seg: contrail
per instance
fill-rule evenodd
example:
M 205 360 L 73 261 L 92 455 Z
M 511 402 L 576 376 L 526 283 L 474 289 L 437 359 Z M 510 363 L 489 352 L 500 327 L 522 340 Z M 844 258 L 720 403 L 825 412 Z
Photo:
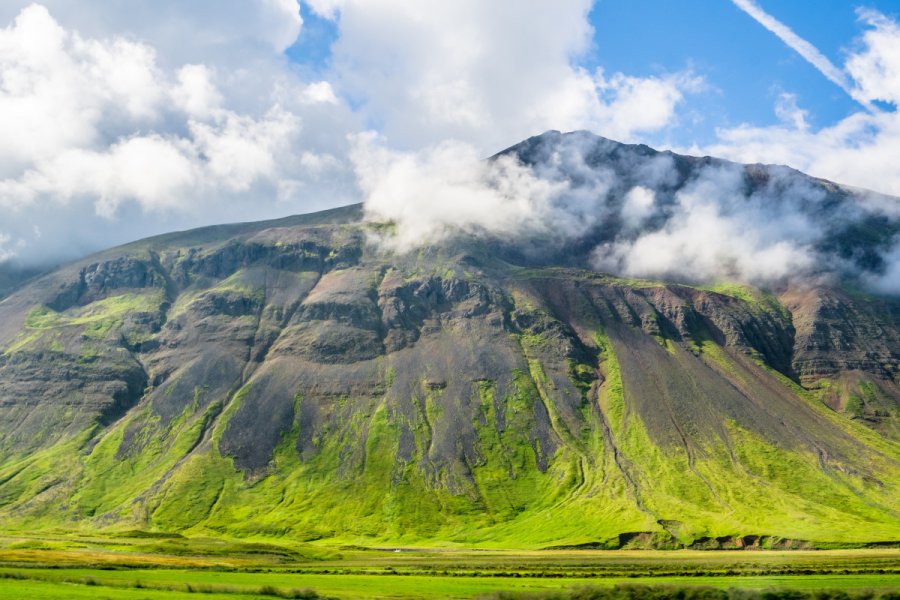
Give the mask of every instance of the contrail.
M 835 65 L 812 44 L 798 35 L 787 26 L 766 12 L 753 0 L 731 0 L 735 5 L 775 35 L 823 74 L 829 80 L 838 86 L 855 100 L 870 110 L 875 108 L 864 98 L 860 97 L 852 85 L 850 79 L 844 71 Z

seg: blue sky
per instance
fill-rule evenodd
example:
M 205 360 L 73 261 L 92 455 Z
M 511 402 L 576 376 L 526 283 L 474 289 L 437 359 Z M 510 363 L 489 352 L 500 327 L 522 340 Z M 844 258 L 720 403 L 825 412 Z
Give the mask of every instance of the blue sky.
M 746 122 L 765 125 L 778 122 L 772 106 L 780 92 L 796 93 L 800 104 L 808 108 L 813 125 L 825 125 L 843 118 L 859 108 L 858 104 L 779 39 L 730 2 L 674 2 L 663 0 L 599 0 L 591 12 L 591 22 L 595 29 L 595 48 L 584 64 L 647 76 L 660 70 L 671 71 L 690 66 L 708 80 L 710 91 L 691 99 L 691 105 L 704 119 L 694 128 L 685 122 L 686 130 L 679 137 L 680 143 L 711 143 L 715 127 L 727 127 Z M 864 6 L 895 16 L 900 9 L 900 1 L 879 0 L 857 3 L 831 0 L 816 2 L 805 0 L 762 0 L 759 5 L 814 45 L 836 64 L 842 63 L 847 49 L 852 48 L 862 28 L 857 17 L 857 7 Z

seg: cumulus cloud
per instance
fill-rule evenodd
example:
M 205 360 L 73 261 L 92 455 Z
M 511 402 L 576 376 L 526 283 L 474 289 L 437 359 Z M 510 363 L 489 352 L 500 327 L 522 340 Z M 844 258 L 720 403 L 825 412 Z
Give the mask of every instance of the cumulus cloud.
M 875 115 L 856 113 L 833 125 L 815 130 L 797 127 L 790 123 L 768 127 L 746 125 L 719 131 L 717 142 L 696 151 L 726 157 L 736 161 L 752 163 L 756 162 L 789 164 L 818 177 L 900 196 L 900 172 L 893 157 L 900 156 L 900 120 L 896 113 L 882 113 Z
M 279 156 L 290 153 L 291 142 L 301 130 L 301 118 L 275 102 L 263 115 L 253 116 L 224 108 L 213 70 L 205 65 L 183 65 L 172 75 L 159 68 L 153 47 L 119 38 L 95 41 L 64 30 L 43 6 L 33 5 L 23 10 L 13 25 L 0 33 L 0 59 L 3 86 L 0 96 L 0 134 L 7 142 L 1 145 L 8 175 L 25 165 L 25 169 L 0 183 L 7 193 L 0 197 L 0 204 L 23 203 L 48 194 L 65 200 L 80 195 L 95 197 L 103 215 L 110 217 L 118 203 L 133 198 L 149 209 L 170 207 L 185 199 L 175 195 L 194 186 L 246 191 L 256 178 L 275 176 Z M 335 102 L 326 83 L 314 83 L 302 88 L 308 103 Z M 145 128 L 158 130 L 154 133 L 144 133 Z
M 378 241 L 389 250 L 406 251 L 461 234 L 493 237 L 518 242 L 533 241 L 545 248 L 559 247 L 591 233 L 599 227 L 609 230 L 611 224 L 629 234 L 637 233 L 660 212 L 656 190 L 670 191 L 680 183 L 674 159 L 668 154 L 646 155 L 612 141 L 582 131 L 566 134 L 550 132 L 525 142 L 515 151 L 506 152 L 485 161 L 474 146 L 461 142 L 443 142 L 422 151 L 401 152 L 389 148 L 376 133 L 357 135 L 352 158 L 365 198 L 365 214 L 370 221 L 393 224 Z
M 0 233 L 0 264 L 1 264 L 17 255 L 14 247 L 16 244 L 8 234 L 4 233 Z
M 40 0 L 39 4 L 47 9 L 57 20 L 87 39 L 101 39 L 116 37 L 142 41 L 152 47 L 166 50 L 160 55 L 165 68 L 173 68 L 189 63 L 232 66 L 238 61 L 246 62 L 265 61 L 273 54 L 279 53 L 292 44 L 301 32 L 302 22 L 298 0 L 193 0 L 189 3 L 178 0 L 156 0 L 152 2 L 126 2 L 113 0 L 101 2 L 72 2 L 68 0 Z M 0 23 L 12 21 L 19 12 L 31 4 L 32 0 L 9 0 L 0 5 Z
M 879 100 L 900 106 L 900 27 L 895 21 L 876 11 L 861 9 L 859 13 L 861 21 L 870 28 L 862 36 L 862 50 L 851 54 L 846 63 L 846 69 L 853 78 L 859 94 L 868 101 Z
M 356 193 L 347 161 L 335 157 L 346 153 L 346 134 L 356 126 L 349 110 L 339 103 L 327 81 L 302 81 L 282 61 L 277 52 L 296 37 L 300 24 L 296 1 L 268 0 L 253 13 L 262 20 L 277 18 L 293 24 L 277 38 L 236 40 L 237 46 L 268 46 L 269 61 L 250 78 L 263 83 L 251 105 L 230 88 L 243 75 L 227 66 L 198 63 L 179 64 L 142 39 L 116 34 L 106 37 L 88 37 L 62 24 L 44 5 L 26 5 L 0 33 L 0 191 L 0 209 L 7 234 L 0 262 L 19 256 L 24 263 L 52 260 L 169 229 L 214 222 L 272 217 L 353 201 Z M 53 231 L 57 234 L 38 239 L 35 230 Z M 264 35 L 252 26 L 241 29 L 249 35 Z M 318 185 L 329 173 L 334 179 L 328 186 Z M 125 18 L 115 6 L 108 17 Z M 95 240 L 80 232 L 81 228 L 94 233 Z M 71 14 L 65 7 L 58 7 L 62 15 Z M 209 36 L 216 30 L 199 27 Z M 163 4 L 160 12 L 176 10 Z M 257 48 L 255 58 L 266 55 Z
M 191 117 L 202 119 L 210 117 L 222 108 L 223 98 L 214 81 L 214 71 L 205 65 L 199 64 L 190 64 L 184 66 L 177 71 L 177 82 L 170 90 L 171 97 L 176 107 Z
M 4 200 L 4 207 L 22 210 L 30 203 L 51 196 L 57 201 L 81 197 L 93 199 L 96 213 L 108 217 L 114 216 L 117 205 L 124 198 L 133 199 L 148 209 L 160 209 L 180 202 L 177 193 L 189 184 L 193 176 L 191 163 L 176 144 L 156 135 L 134 137 L 120 141 L 101 153 L 78 148 L 68 149 L 41 163 L 39 169 L 26 171 L 20 178 L 0 181 L 0 192 Z
M 602 132 L 605 136 L 626 141 L 632 141 L 637 134 L 658 131 L 676 122 L 676 107 L 684 100 L 684 94 L 698 92 L 704 89 L 703 79 L 686 72 L 659 77 L 636 78 L 618 73 L 608 79 L 604 78 L 602 70 L 598 70 L 594 78 L 601 99 L 594 107 L 594 113 L 584 128 Z
M 779 96 L 775 106 L 775 113 L 779 120 L 787 126 L 792 127 L 798 131 L 803 131 L 807 130 L 809 126 L 807 121 L 809 113 L 798 105 L 796 94 L 788 93 L 781 93 Z
M 332 57 L 335 76 L 343 91 L 360 101 L 362 113 L 379 123 L 381 132 L 396 148 L 415 149 L 448 139 L 466 141 L 486 154 L 547 129 L 591 129 L 625 141 L 672 125 L 685 94 L 699 90 L 703 80 L 687 72 L 640 78 L 619 73 L 591 72 L 577 65 L 577 58 L 589 50 L 593 32 L 587 17 L 592 0 L 567 0 L 552 3 L 509 0 L 410 3 L 400 0 L 317 0 L 311 4 L 321 15 L 337 20 L 340 32 Z
M 145 125 L 156 117 L 161 94 L 152 49 L 118 38 L 107 45 L 68 34 L 42 6 L 32 5 L 22 11 L 11 26 L 0 30 L 0 140 L 0 172 L 7 174 L 35 161 L 50 158 L 63 149 L 88 145 L 98 141 L 100 122 L 105 119 L 116 121 L 130 120 Z

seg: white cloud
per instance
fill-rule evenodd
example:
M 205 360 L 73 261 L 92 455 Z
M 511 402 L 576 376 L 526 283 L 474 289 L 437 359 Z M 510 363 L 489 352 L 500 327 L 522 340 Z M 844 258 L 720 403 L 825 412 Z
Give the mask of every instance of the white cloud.
M 891 250 L 884 255 L 884 259 L 886 267 L 885 272 L 879 275 L 869 275 L 864 278 L 870 287 L 879 292 L 886 294 L 900 295 L 900 241 Z
M 831 126 L 812 131 L 788 126 L 759 127 L 747 125 L 718 132 L 719 142 L 704 148 L 702 152 L 750 163 L 757 162 L 788 164 L 813 175 L 853 186 L 867 188 L 900 196 L 900 176 L 894 156 L 900 156 L 900 120 L 895 112 L 875 115 L 856 113 Z
M 593 32 L 587 18 L 592 0 L 567 0 L 552 3 L 505 0 L 482 2 L 478 0 L 405 2 L 401 0 L 346 0 L 342 2 L 318 0 L 312 8 L 336 19 L 341 33 L 332 53 L 336 80 L 343 91 L 361 103 L 363 114 L 379 123 L 381 132 L 396 146 L 407 148 L 423 147 L 447 139 L 466 141 L 486 154 L 548 129 L 568 130 L 586 128 L 611 137 L 631 140 L 636 134 L 658 131 L 674 123 L 675 111 L 685 92 L 697 89 L 697 78 L 684 74 L 639 78 L 619 74 L 592 73 L 576 66 L 577 58 L 589 49 Z
M 64 201 L 83 198 L 93 201 L 97 215 L 112 218 L 120 203 L 127 200 L 135 200 L 143 207 L 151 210 L 177 206 L 183 201 L 179 195 L 187 189 L 193 178 L 193 164 L 179 144 L 156 135 L 134 137 L 120 141 L 103 151 L 72 149 L 62 152 L 36 169 L 27 171 L 19 180 L 0 182 L 0 188 L 7 201 L 11 198 L 17 199 L 19 207 L 47 196 Z
M 642 186 L 635 186 L 626 194 L 621 211 L 622 221 L 626 228 L 631 229 L 637 229 L 641 227 L 646 219 L 654 213 L 655 194 L 653 190 Z
M 847 70 L 854 79 L 859 95 L 870 101 L 879 100 L 900 106 L 900 27 L 896 22 L 873 10 L 860 10 L 860 18 L 869 28 L 863 35 L 862 40 L 864 47 L 862 51 L 850 55 L 846 64 Z
M 439 241 L 456 232 L 518 233 L 542 228 L 547 224 L 551 198 L 560 191 L 561 185 L 539 177 L 509 156 L 490 162 L 484 161 L 473 146 L 458 142 L 445 142 L 421 152 L 398 152 L 385 147 L 373 132 L 357 137 L 352 155 L 358 178 L 366 198 L 365 211 L 370 220 L 395 223 L 396 230 L 381 241 L 388 247 L 402 251 Z
M 275 106 L 258 118 L 225 109 L 211 69 L 203 65 L 185 65 L 170 76 L 157 66 L 155 51 L 146 45 L 117 38 L 106 40 L 85 39 L 60 27 L 44 7 L 34 5 L 24 9 L 13 26 L 0 32 L 0 48 L 14 50 L 0 55 L 3 86 L 0 96 L 0 134 L 7 142 L 1 146 L 19 168 L 0 182 L 0 204 L 20 207 L 43 198 L 64 201 L 80 198 L 93 199 L 98 214 L 112 218 L 120 204 L 132 199 L 148 210 L 176 208 L 189 196 L 203 190 L 246 191 L 257 178 L 276 177 L 278 156 L 291 154 L 291 142 L 300 129 L 300 117 Z M 186 113 L 187 122 L 171 117 L 172 110 Z M 80 123 L 74 128 L 64 127 L 57 131 L 60 121 Z M 320 98 L 328 92 L 321 85 L 313 87 Z M 160 131 L 144 133 L 144 127 Z M 187 128 L 188 136 L 177 130 Z
M 318 15 L 327 19 L 336 19 L 338 12 L 344 4 L 344 0 L 306 0 L 306 4 Z
M 699 92 L 703 86 L 702 79 L 686 73 L 658 77 L 636 78 L 618 73 L 609 79 L 604 78 L 602 71 L 598 71 L 595 77 L 597 89 L 605 103 L 601 100 L 596 106 L 596 113 L 589 127 L 601 132 L 607 137 L 619 140 L 631 140 L 636 134 L 657 131 L 674 123 L 676 106 L 683 100 L 685 92 Z
M 211 116 L 222 108 L 223 99 L 214 82 L 214 74 L 211 68 L 204 65 L 193 64 L 184 66 L 177 71 L 177 84 L 171 89 L 171 97 L 176 106 L 190 116 L 195 118 L 204 119 Z
M 337 104 L 338 100 L 330 83 L 326 81 L 319 81 L 310 84 L 305 87 L 302 92 L 302 97 L 305 102 L 312 103 L 316 103 Z
M 300 130 L 300 121 L 296 115 L 275 107 L 260 120 L 231 113 L 226 114 L 221 123 L 214 125 L 197 122 L 190 122 L 191 132 L 198 151 L 205 157 L 204 165 L 212 177 L 232 190 L 241 191 L 247 190 L 255 179 L 262 177 L 274 177 L 277 173 L 278 156 L 289 151 L 292 137 Z
M 766 283 L 806 274 L 818 264 L 810 245 L 823 233 L 821 226 L 810 222 L 798 209 L 799 199 L 808 196 L 815 198 L 815 191 L 794 187 L 789 201 L 763 190 L 747 198 L 742 191 L 744 185 L 740 168 L 707 168 L 699 177 L 677 193 L 675 206 L 662 229 L 641 231 L 634 237 L 625 237 L 598 247 L 594 253 L 594 263 L 599 270 L 639 277 L 705 281 L 721 280 Z M 634 192 L 643 188 L 635 188 L 628 194 L 632 201 Z M 630 202 L 626 197 L 626 210 Z
M 259 30 L 269 29 L 270 38 L 273 48 L 277 51 L 284 50 L 296 40 L 303 22 L 300 13 L 299 0 L 264 0 L 263 9 L 259 14 L 263 15 L 259 20 L 261 26 Z M 215 3 L 220 11 L 226 10 L 220 1 Z
M 804 131 L 808 129 L 808 125 L 807 120 L 809 112 L 799 107 L 796 94 L 782 93 L 779 96 L 775 106 L 775 113 L 781 122 L 788 126 L 793 128 L 798 131 Z
M 44 260 L 174 228 L 224 221 L 272 217 L 353 201 L 353 182 L 346 155 L 346 134 L 356 127 L 354 117 L 325 81 L 303 82 L 277 52 L 295 37 L 300 23 L 294 0 L 265 0 L 253 18 L 284 20 L 292 28 L 276 38 L 237 38 L 232 47 L 247 50 L 246 62 L 225 65 L 221 56 L 210 63 L 178 63 L 172 59 L 182 55 L 181 48 L 156 48 L 140 38 L 116 34 L 92 38 L 62 24 L 43 5 L 26 5 L 0 33 L 0 203 L 5 231 L 19 241 L 15 249 L 24 261 Z M 217 48 L 226 43 L 232 23 L 217 32 L 214 20 L 198 29 L 197 37 L 220 37 Z M 138 7 L 132 23 L 138 30 L 156 35 L 154 25 L 139 22 L 143 9 Z M 96 234 L 91 241 L 75 246 L 82 229 Z M 160 3 L 158 26 L 175 7 Z M 108 16 L 117 22 L 126 16 L 114 6 Z M 259 33 L 253 22 L 241 30 L 251 37 Z M 54 232 L 38 242 L 33 231 Z M 71 10 L 60 6 L 60 14 L 71 16 Z M 337 181 L 322 181 L 329 175 Z
M 0 140 L 0 177 L 35 161 L 50 158 L 63 149 L 91 145 L 101 140 L 100 122 L 129 121 L 143 127 L 158 116 L 159 103 L 162 99 L 159 73 L 155 66 L 153 50 L 145 46 L 118 38 L 105 44 L 65 32 L 43 6 L 33 5 L 23 10 L 11 26 L 0 30 Z
M 149 2 L 40 0 L 40 4 L 48 9 L 58 21 L 86 38 L 103 39 L 114 37 L 141 41 L 151 47 L 161 50 L 161 59 L 167 69 L 189 63 L 200 63 L 212 65 L 234 65 L 242 61 L 248 64 L 281 52 L 297 39 L 302 27 L 298 0 L 156 0 Z M 5 0 L 0 6 L 0 23 L 10 21 L 23 9 L 31 4 L 32 0 Z

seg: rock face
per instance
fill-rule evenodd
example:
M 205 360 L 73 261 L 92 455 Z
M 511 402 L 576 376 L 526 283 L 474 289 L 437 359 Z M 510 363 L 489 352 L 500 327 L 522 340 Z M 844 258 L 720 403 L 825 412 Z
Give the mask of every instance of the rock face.
M 355 206 L 272 222 L 211 228 L 145 240 L 76 262 L 26 285 L 0 302 L 0 519 L 3 527 L 148 528 L 211 534 L 281 536 L 406 543 L 441 540 L 478 545 L 702 546 L 716 540 L 752 540 L 862 543 L 900 540 L 900 370 L 900 303 L 827 286 L 783 289 L 777 294 L 740 286 L 714 288 L 620 279 L 593 272 L 575 245 L 534 259 L 505 241 L 465 237 L 405 255 L 386 254 L 368 240 L 371 227 Z

